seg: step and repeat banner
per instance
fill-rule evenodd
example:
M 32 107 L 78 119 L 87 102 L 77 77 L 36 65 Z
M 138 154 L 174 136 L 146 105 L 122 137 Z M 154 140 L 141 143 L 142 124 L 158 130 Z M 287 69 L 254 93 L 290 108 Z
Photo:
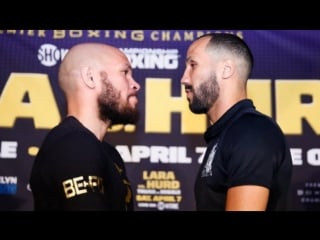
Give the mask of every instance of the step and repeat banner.
M 254 71 L 248 83 L 249 95 L 259 110 L 274 118 L 282 128 L 290 146 L 294 168 L 290 203 L 291 209 L 299 211 L 320 210 L 320 30 L 210 30 L 0 30 L 0 210 L 17 211 L 33 211 L 33 200 L 28 181 L 34 158 L 46 134 L 59 122 L 66 112 L 64 96 L 58 86 L 57 75 L 59 64 L 72 45 L 82 42 L 101 42 L 113 45 L 121 49 L 130 59 L 134 72 L 134 76 L 141 86 L 139 106 L 142 115 L 137 125 L 116 125 L 106 136 L 106 140 L 114 145 L 123 157 L 133 189 L 136 211 L 195 211 L 195 206 L 193 190 L 195 177 L 206 145 L 202 135 L 209 124 L 205 115 L 195 115 L 189 111 L 185 94 L 180 82 L 185 65 L 185 57 L 188 46 L 197 37 L 208 32 L 230 32 L 241 37 L 248 43 L 255 57 Z

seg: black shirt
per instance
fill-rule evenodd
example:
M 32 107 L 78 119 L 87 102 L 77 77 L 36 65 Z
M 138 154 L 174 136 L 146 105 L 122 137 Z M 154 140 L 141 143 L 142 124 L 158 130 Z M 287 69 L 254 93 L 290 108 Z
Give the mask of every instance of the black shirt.
M 34 161 L 30 179 L 30 184 L 34 199 L 34 210 L 99 210 L 122 211 L 129 211 L 133 210 L 132 191 L 127 177 L 124 163 L 122 158 L 115 148 L 106 142 L 99 141 L 94 134 L 87 129 L 74 117 L 67 117 L 47 135 Z
M 197 177 L 195 185 L 195 194 L 197 210 L 225 210 L 226 195 L 228 188 L 243 185 L 258 185 L 268 188 L 270 192 L 267 210 L 285 210 L 287 202 L 292 172 L 292 161 L 290 151 L 286 143 L 285 137 L 280 128 L 273 119 L 256 111 L 251 100 L 247 99 L 239 102 L 230 109 L 214 124 L 208 128 L 204 135 L 207 144 L 207 148 L 200 168 Z

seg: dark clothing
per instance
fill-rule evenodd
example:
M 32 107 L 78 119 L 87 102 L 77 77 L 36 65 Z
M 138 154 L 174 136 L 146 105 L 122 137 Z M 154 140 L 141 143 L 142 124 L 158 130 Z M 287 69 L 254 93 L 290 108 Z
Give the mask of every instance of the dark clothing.
M 122 158 L 115 148 L 106 142 L 99 141 L 94 134 L 87 129 L 74 117 L 67 117 L 47 135 L 34 162 L 31 174 L 30 184 L 34 199 L 34 210 L 86 210 L 129 211 L 133 210 L 132 191 L 127 177 L 124 163 Z
M 286 143 L 285 136 L 277 124 L 271 118 L 256 111 L 254 106 L 251 100 L 247 99 L 239 102 L 230 109 L 214 124 L 208 128 L 204 135 L 207 144 L 207 148 L 196 180 L 195 187 L 196 206 L 197 210 L 225 210 L 226 195 L 229 188 L 242 185 L 256 185 L 268 188 L 270 192 L 267 210 L 286 210 L 288 195 L 292 172 L 292 161 L 290 151 Z

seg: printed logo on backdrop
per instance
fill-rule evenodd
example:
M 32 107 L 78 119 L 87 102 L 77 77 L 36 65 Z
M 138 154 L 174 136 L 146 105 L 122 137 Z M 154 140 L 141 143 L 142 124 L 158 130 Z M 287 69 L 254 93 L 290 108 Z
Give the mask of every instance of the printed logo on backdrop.
M 17 191 L 18 176 L 1 176 L 0 174 L 0 195 L 15 195 Z M 16 141 L 0 141 L 0 160 L 9 159 L 15 159 L 17 158 L 17 154 L 18 142 Z
M 301 204 L 306 204 L 312 206 L 312 209 L 316 210 L 320 209 L 320 183 L 319 181 L 315 181 L 309 182 L 311 181 L 305 181 L 307 182 L 302 182 L 301 186 L 296 189 L 296 195 L 298 199 Z
M 38 50 L 38 56 L 37 54 L 38 59 L 42 65 L 48 67 L 52 67 L 62 60 L 68 51 L 68 49 L 64 49 L 62 48 L 60 49 L 56 46 L 52 44 L 47 43 L 41 45 Z
M 150 171 L 144 170 L 142 173 L 142 179 L 145 182 L 137 185 L 137 193 L 136 197 L 137 207 L 142 208 L 156 209 L 161 211 L 164 210 L 177 210 L 181 209 L 179 205 L 182 200 L 181 186 L 180 181 L 176 179 L 175 172 L 173 171 Z
M 154 49 L 150 48 L 120 48 L 127 56 L 132 64 L 132 68 L 137 69 L 156 69 L 173 70 L 178 69 L 179 65 L 179 53 L 178 49 L 162 49 L 158 48 Z M 49 43 L 45 43 L 39 47 L 37 57 L 40 62 L 43 66 L 50 67 L 56 66 L 65 56 L 69 49 L 59 48 L 55 45 Z
M 16 141 L 0 141 L 0 159 L 13 159 L 17 158 L 17 152 L 18 142 Z
M 18 177 L 16 176 L 0 176 L 0 195 L 15 195 L 17 191 Z
M 127 56 L 132 64 L 132 68 L 137 69 L 154 69 L 173 70 L 178 69 L 179 63 L 178 59 L 179 59 L 179 49 L 172 49 L 150 48 L 120 48 Z

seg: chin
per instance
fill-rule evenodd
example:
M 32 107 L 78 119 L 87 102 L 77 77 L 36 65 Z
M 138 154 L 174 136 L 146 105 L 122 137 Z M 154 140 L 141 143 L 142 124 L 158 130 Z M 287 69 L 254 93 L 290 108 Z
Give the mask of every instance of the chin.
M 138 104 L 138 100 L 136 98 L 132 98 L 130 99 L 129 100 L 129 104 L 132 108 L 136 108 L 137 104 Z

